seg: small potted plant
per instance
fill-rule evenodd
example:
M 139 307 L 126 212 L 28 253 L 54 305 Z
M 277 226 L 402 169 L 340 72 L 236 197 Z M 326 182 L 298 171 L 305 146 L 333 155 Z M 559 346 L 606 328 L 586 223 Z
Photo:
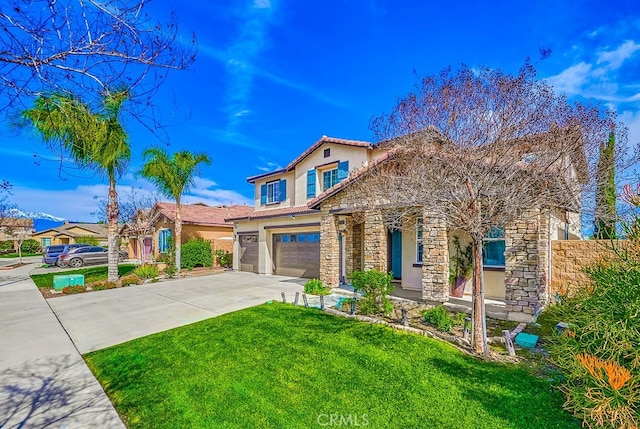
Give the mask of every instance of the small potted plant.
M 459 237 L 455 236 L 453 238 L 453 244 L 454 252 L 451 258 L 450 273 L 450 280 L 451 288 L 450 295 L 459 298 L 463 296 L 466 283 L 472 270 L 473 258 L 473 250 L 471 242 L 463 249 L 461 245 Z

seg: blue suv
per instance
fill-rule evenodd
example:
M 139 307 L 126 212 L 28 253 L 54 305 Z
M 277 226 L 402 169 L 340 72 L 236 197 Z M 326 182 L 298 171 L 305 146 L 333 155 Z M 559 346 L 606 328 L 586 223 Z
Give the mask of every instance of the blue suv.
M 70 249 L 89 246 L 89 244 L 68 244 L 64 245 L 55 245 L 47 246 L 43 254 L 43 264 L 56 265 L 58 260 L 59 255 L 66 252 Z

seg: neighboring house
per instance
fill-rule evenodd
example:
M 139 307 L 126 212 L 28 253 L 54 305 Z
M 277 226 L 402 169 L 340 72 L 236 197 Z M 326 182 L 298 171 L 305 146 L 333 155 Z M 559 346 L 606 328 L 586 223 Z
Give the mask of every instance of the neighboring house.
M 108 233 L 106 224 L 80 223 L 65 222 L 64 224 L 57 227 L 38 232 L 33 234 L 32 238 L 38 241 L 43 249 L 47 246 L 52 245 L 72 244 L 77 243 L 77 240 L 84 237 L 92 237 L 96 239 L 100 245 L 107 245 L 108 241 Z
M 34 231 L 32 219 L 24 218 L 7 218 L 9 217 L 0 219 L 0 241 L 13 241 L 14 250 L 18 250 L 19 243 L 17 242 L 32 238 L 33 232 Z
M 351 172 L 360 168 L 385 152 L 376 150 L 370 142 L 340 139 L 324 136 L 284 168 L 275 171 L 250 177 L 246 180 L 254 186 L 255 210 L 243 216 L 238 216 L 227 219 L 235 223 L 234 269 L 263 274 L 288 275 L 309 278 L 319 277 L 320 271 L 320 211 L 308 207 L 307 203 L 323 192 L 347 178 Z
M 386 142 L 384 147 L 364 142 L 323 137 L 282 170 L 247 178 L 255 187 L 255 211 L 247 216 L 228 219 L 235 221 L 234 269 L 262 274 L 288 275 L 309 278 L 317 277 L 332 288 L 346 282 L 353 271 L 375 269 L 393 272 L 399 288 L 421 292 L 424 301 L 441 302 L 449 300 L 449 267 L 453 236 L 459 236 L 463 245 L 470 240 L 462 231 L 449 231 L 440 220 L 432 218 L 426 210 L 421 216 L 403 218 L 402 228 L 391 232 L 386 226 L 379 207 L 364 207 L 361 198 L 351 185 L 356 177 L 365 173 L 372 162 L 393 162 L 387 154 L 391 146 Z M 580 225 L 579 208 L 557 210 L 552 214 L 506 226 L 496 226 L 486 238 L 484 261 L 485 292 L 487 297 L 504 301 L 511 320 L 530 320 L 537 308 L 549 302 L 550 256 L 551 240 L 580 239 Z M 467 294 L 472 289 L 469 280 Z
M 216 206 L 208 206 L 202 203 L 181 205 L 182 230 L 181 240 L 183 244 L 193 238 L 201 238 L 212 242 L 212 250 L 220 249 L 231 252 L 233 248 L 233 223 L 224 220 L 229 217 L 242 216 L 253 211 L 252 207 L 244 205 Z M 131 226 L 125 226 L 121 234 L 129 241 L 128 250 L 130 258 L 144 260 L 156 259 L 162 254 L 168 253 L 175 228 L 175 203 L 159 202 L 152 208 L 150 213 L 140 213 L 144 220 L 137 222 L 133 222 Z

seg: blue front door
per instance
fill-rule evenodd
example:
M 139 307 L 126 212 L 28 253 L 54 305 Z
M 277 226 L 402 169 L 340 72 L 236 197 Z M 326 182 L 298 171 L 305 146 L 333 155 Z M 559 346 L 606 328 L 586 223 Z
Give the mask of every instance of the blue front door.
M 391 270 L 393 274 L 394 279 L 401 279 L 402 267 L 402 231 L 398 230 L 394 230 L 391 236 Z

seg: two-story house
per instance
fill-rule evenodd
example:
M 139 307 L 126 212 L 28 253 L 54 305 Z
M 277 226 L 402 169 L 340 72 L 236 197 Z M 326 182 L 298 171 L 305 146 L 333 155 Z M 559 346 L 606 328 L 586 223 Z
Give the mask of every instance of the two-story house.
M 323 136 L 283 169 L 250 177 L 246 180 L 254 186 L 255 210 L 247 215 L 228 219 L 234 222 L 234 270 L 265 274 L 287 275 L 308 278 L 320 277 L 320 211 L 308 207 L 307 203 L 325 191 L 346 179 L 351 171 L 361 168 L 386 151 L 377 149 L 369 142 L 341 139 Z

